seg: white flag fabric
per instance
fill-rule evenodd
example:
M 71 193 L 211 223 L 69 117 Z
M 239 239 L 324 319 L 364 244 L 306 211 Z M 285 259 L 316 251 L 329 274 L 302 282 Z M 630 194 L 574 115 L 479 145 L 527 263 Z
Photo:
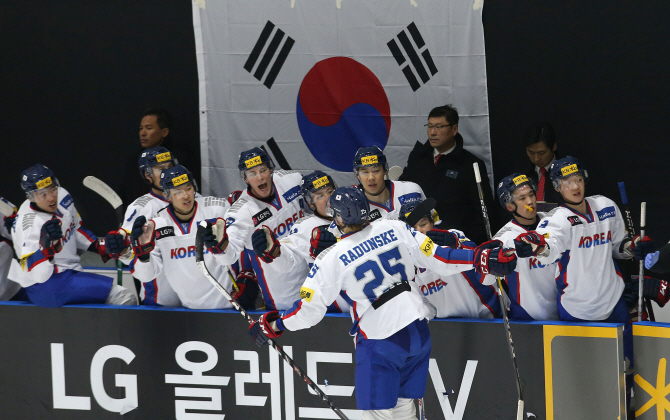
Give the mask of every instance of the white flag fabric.
M 383 149 L 391 165 L 404 167 L 415 142 L 427 140 L 425 124 L 431 108 L 449 103 L 458 108 L 460 117 L 459 128 L 467 149 L 484 160 L 492 175 L 484 42 L 481 1 L 449 0 L 197 0 L 192 4 L 200 89 L 202 179 L 203 193 L 222 196 L 244 185 L 239 176 L 238 159 L 240 152 L 263 145 L 279 166 L 307 173 L 319 169 L 331 174 L 339 185 L 356 184 L 352 171 L 353 157 L 359 147 L 377 145 Z

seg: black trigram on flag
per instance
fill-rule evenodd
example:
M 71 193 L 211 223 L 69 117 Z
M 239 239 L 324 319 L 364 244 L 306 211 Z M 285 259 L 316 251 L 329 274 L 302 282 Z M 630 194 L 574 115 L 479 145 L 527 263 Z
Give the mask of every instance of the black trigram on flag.
M 263 83 L 267 88 L 271 88 L 287 57 L 295 42 L 291 37 L 285 35 L 284 31 L 278 28 L 274 31 L 275 26 L 272 22 L 268 21 L 261 33 L 244 66 L 244 69 L 251 73 L 268 41 L 273 32 L 274 34 L 261 59 L 253 75 L 257 80 L 261 81 L 265 75 L 265 80 Z M 286 38 L 281 49 L 277 55 L 277 51 L 284 38 Z M 274 62 L 268 72 L 268 69 L 274 57 Z
M 392 54 L 396 60 L 411 87 L 414 91 L 418 90 L 421 86 L 415 74 L 415 72 L 424 84 L 428 82 L 438 71 L 428 50 L 422 36 L 414 22 L 407 26 L 407 30 L 401 31 L 397 36 L 406 54 L 405 56 L 394 39 L 390 40 L 387 44 Z M 414 42 L 414 45 L 408 36 L 407 31 Z M 408 57 L 410 63 L 406 63 Z M 430 71 L 430 76 L 427 72 Z

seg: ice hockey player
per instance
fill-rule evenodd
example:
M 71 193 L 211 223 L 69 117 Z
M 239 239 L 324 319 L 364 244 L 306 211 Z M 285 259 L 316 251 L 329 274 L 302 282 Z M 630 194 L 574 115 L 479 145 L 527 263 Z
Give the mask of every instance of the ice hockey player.
M 12 272 L 12 280 L 19 282 L 24 287 L 31 302 L 39 306 L 48 307 L 59 307 L 67 304 L 102 303 L 121 305 L 137 305 L 137 298 L 133 292 L 115 284 L 113 278 L 83 271 L 77 251 L 89 251 L 99 253 L 104 263 L 109 259 L 104 242 L 82 227 L 82 221 L 74 205 L 73 199 L 66 189 L 61 187 L 52 170 L 41 164 L 37 164 L 21 172 L 21 186 L 28 199 L 20 206 L 12 231 L 12 239 L 16 254 L 19 258 L 22 270 L 16 274 Z
M 436 317 L 441 318 L 454 317 L 477 318 L 493 318 L 500 313 L 500 306 L 494 287 L 480 284 L 480 276 L 474 269 L 448 275 L 441 274 L 431 269 L 417 267 L 414 279 L 410 284 L 421 293 L 430 310 L 430 319 Z M 463 232 L 453 229 L 447 230 L 435 229 L 435 218 L 440 224 L 439 217 L 434 209 L 435 199 L 429 198 L 419 203 L 414 202 L 402 205 L 399 216 L 400 220 L 430 238 L 436 245 L 449 247 L 453 249 L 474 249 L 477 245 L 468 239 Z
M 15 205 L 0 196 L 0 218 L 1 216 L 0 225 L 0 301 L 15 300 L 28 300 L 25 290 L 21 288 L 20 284 L 9 279 L 10 266 L 16 271 L 18 264 L 14 257 L 13 245 L 11 239 L 11 231 L 17 212 Z
M 403 204 L 423 201 L 425 196 L 420 186 L 410 181 L 396 181 L 386 180 L 389 168 L 386 157 L 378 146 L 361 147 L 355 154 L 353 168 L 354 174 L 359 182 L 359 188 L 363 190 L 370 203 L 371 211 L 370 217 L 371 221 L 384 218 L 398 219 L 400 208 Z
M 219 309 L 232 307 L 229 301 L 221 295 L 197 267 L 195 259 L 195 239 L 197 223 L 204 220 L 224 217 L 229 205 L 225 198 L 209 197 L 196 197 L 197 185 L 190 171 L 181 165 L 176 165 L 161 172 L 161 186 L 164 195 L 170 204 L 159 212 L 147 223 L 144 216 L 137 217 L 132 228 L 130 237 L 135 257 L 131 269 L 134 275 L 143 282 L 151 282 L 159 275 L 163 273 L 185 307 L 193 309 Z M 204 257 L 212 273 L 227 290 L 232 291 L 233 287 L 226 266 L 214 263 L 214 258 L 209 252 Z
M 502 179 L 497 188 L 497 195 L 501 206 L 512 215 L 512 219 L 493 237 L 503 242 L 504 246 L 515 247 L 515 241 L 520 247 L 517 251 L 518 260 L 516 271 L 505 277 L 509 288 L 510 308 L 508 314 L 510 319 L 525 320 L 558 320 L 557 299 L 558 293 L 556 283 L 558 258 L 548 264 L 543 263 L 533 256 L 529 245 L 524 242 L 519 242 L 518 237 L 536 229 L 541 219 L 545 217 L 545 213 L 538 213 L 535 193 L 537 186 L 525 175 L 515 173 Z M 494 276 L 486 276 L 481 280 L 485 284 L 493 284 L 496 280 Z
M 539 225 L 536 231 L 530 231 L 517 237 L 517 250 L 521 251 L 524 242 L 532 247 L 532 252 L 544 266 L 559 260 L 559 269 L 556 281 L 558 289 L 558 314 L 561 321 L 598 321 L 624 324 L 624 357 L 628 360 L 630 369 L 634 368 L 632 329 L 625 301 L 622 297 L 625 282 L 613 259 L 632 259 L 636 246 L 643 250 L 649 245 L 637 237 L 632 240 L 627 238 L 623 218 L 615 202 L 600 195 L 585 197 L 585 187 L 588 180 L 588 174 L 583 164 L 571 155 L 553 162 L 550 168 L 550 177 L 553 185 L 565 202 L 549 212 Z M 632 388 L 632 375 L 627 375 L 627 388 Z
M 445 274 L 449 274 L 472 269 L 474 260 L 480 271 L 499 270 L 506 272 L 514 267 L 515 256 L 501 258 L 506 252 L 492 243 L 474 250 L 459 250 L 435 246 L 430 239 L 398 220 L 385 220 L 369 223 L 370 206 L 364 193 L 355 187 L 341 187 L 331 195 L 327 212 L 345 232 L 339 242 L 321 253 L 315 262 L 300 292 L 302 299 L 280 316 L 277 311 L 268 312 L 250 326 L 250 334 L 259 346 L 266 343 L 268 339 L 278 337 L 286 329 L 294 331 L 314 326 L 323 318 L 327 307 L 342 290 L 354 301 L 352 335 L 356 334 L 356 397 L 358 409 L 365 410 L 362 419 L 412 418 L 415 414 L 412 399 L 423 397 L 426 385 L 431 344 L 424 305 L 420 296 L 412 290 L 408 282 L 414 275 L 414 265 L 428 267 Z
M 161 210 L 168 206 L 169 202 L 164 197 L 160 182 L 161 170 L 175 166 L 179 162 L 165 147 L 157 146 L 142 151 L 138 160 L 139 171 L 143 181 L 149 185 L 151 189 L 148 193 L 138 198 L 126 208 L 123 226 L 118 230 L 110 233 L 105 237 L 107 251 L 113 258 L 117 258 L 126 265 L 130 265 L 134 257 L 130 240 L 130 232 L 136 219 L 141 216 L 149 220 Z M 163 273 L 159 274 L 152 282 L 141 282 L 139 293 L 142 304 L 155 306 L 180 307 L 181 303 L 177 295 L 169 284 Z
M 300 173 L 292 171 L 275 170 L 274 162 L 266 152 L 259 148 L 254 148 L 240 153 L 238 169 L 247 187 L 231 207 L 224 218 L 217 220 L 204 236 L 204 242 L 207 248 L 221 264 L 228 265 L 236 261 L 242 253 L 241 264 L 245 267 L 250 260 L 263 296 L 265 306 L 268 310 L 289 308 L 298 297 L 299 290 L 304 278 L 289 278 L 286 273 L 274 268 L 271 262 L 280 255 L 279 240 L 287 236 L 298 219 L 305 216 L 302 203 L 300 184 L 302 177 Z M 274 244 L 259 255 L 255 253 L 252 238 L 254 230 L 264 228 L 267 243 Z

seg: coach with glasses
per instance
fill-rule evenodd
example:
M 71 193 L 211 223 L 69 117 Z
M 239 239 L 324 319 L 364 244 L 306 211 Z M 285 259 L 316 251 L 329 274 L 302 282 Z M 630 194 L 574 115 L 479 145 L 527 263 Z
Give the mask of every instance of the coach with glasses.
M 426 196 L 436 199 L 436 208 L 445 228 L 462 230 L 468 237 L 478 244 L 487 240 L 486 232 L 473 170 L 473 163 L 477 162 L 482 172 L 486 168 L 485 163 L 463 147 L 463 137 L 458 132 L 458 124 L 459 118 L 457 109 L 449 104 L 432 109 L 428 116 L 427 127 L 428 140 L 424 143 L 417 142 L 411 152 L 400 180 L 415 182 L 422 188 Z M 489 184 L 485 182 L 484 191 L 485 201 L 491 222 L 491 228 L 495 232 L 499 226 L 499 217 L 497 207 L 493 205 L 492 196 Z M 482 173 L 482 179 L 488 180 L 487 173 Z

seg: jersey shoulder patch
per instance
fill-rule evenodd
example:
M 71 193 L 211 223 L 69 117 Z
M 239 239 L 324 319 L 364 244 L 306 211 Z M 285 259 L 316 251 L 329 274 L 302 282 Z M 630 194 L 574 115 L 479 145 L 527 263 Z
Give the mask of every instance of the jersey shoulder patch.
M 36 216 L 36 213 L 29 213 L 25 215 L 24 214 L 22 221 L 22 230 L 25 231 L 29 229 L 33 224 L 34 220 Z
M 206 207 L 214 206 L 225 207 L 229 204 L 226 198 L 217 197 L 211 196 L 206 196 L 208 197 L 203 197 L 203 205 Z
M 274 175 L 281 177 L 284 177 L 288 175 L 295 174 L 299 174 L 299 172 L 298 171 L 290 170 L 286 170 L 280 169 L 274 171 Z
M 248 201 L 246 198 L 241 197 L 232 205 L 228 211 L 230 213 L 235 213 L 239 211 Z
M 508 226 L 505 226 L 497 232 L 494 237 L 494 239 L 496 239 L 500 238 L 506 233 L 512 231 L 512 228 Z
M 149 203 L 152 199 L 153 201 L 153 197 L 149 195 L 143 195 L 134 201 L 131 205 L 132 206 L 145 207 L 147 203 Z

